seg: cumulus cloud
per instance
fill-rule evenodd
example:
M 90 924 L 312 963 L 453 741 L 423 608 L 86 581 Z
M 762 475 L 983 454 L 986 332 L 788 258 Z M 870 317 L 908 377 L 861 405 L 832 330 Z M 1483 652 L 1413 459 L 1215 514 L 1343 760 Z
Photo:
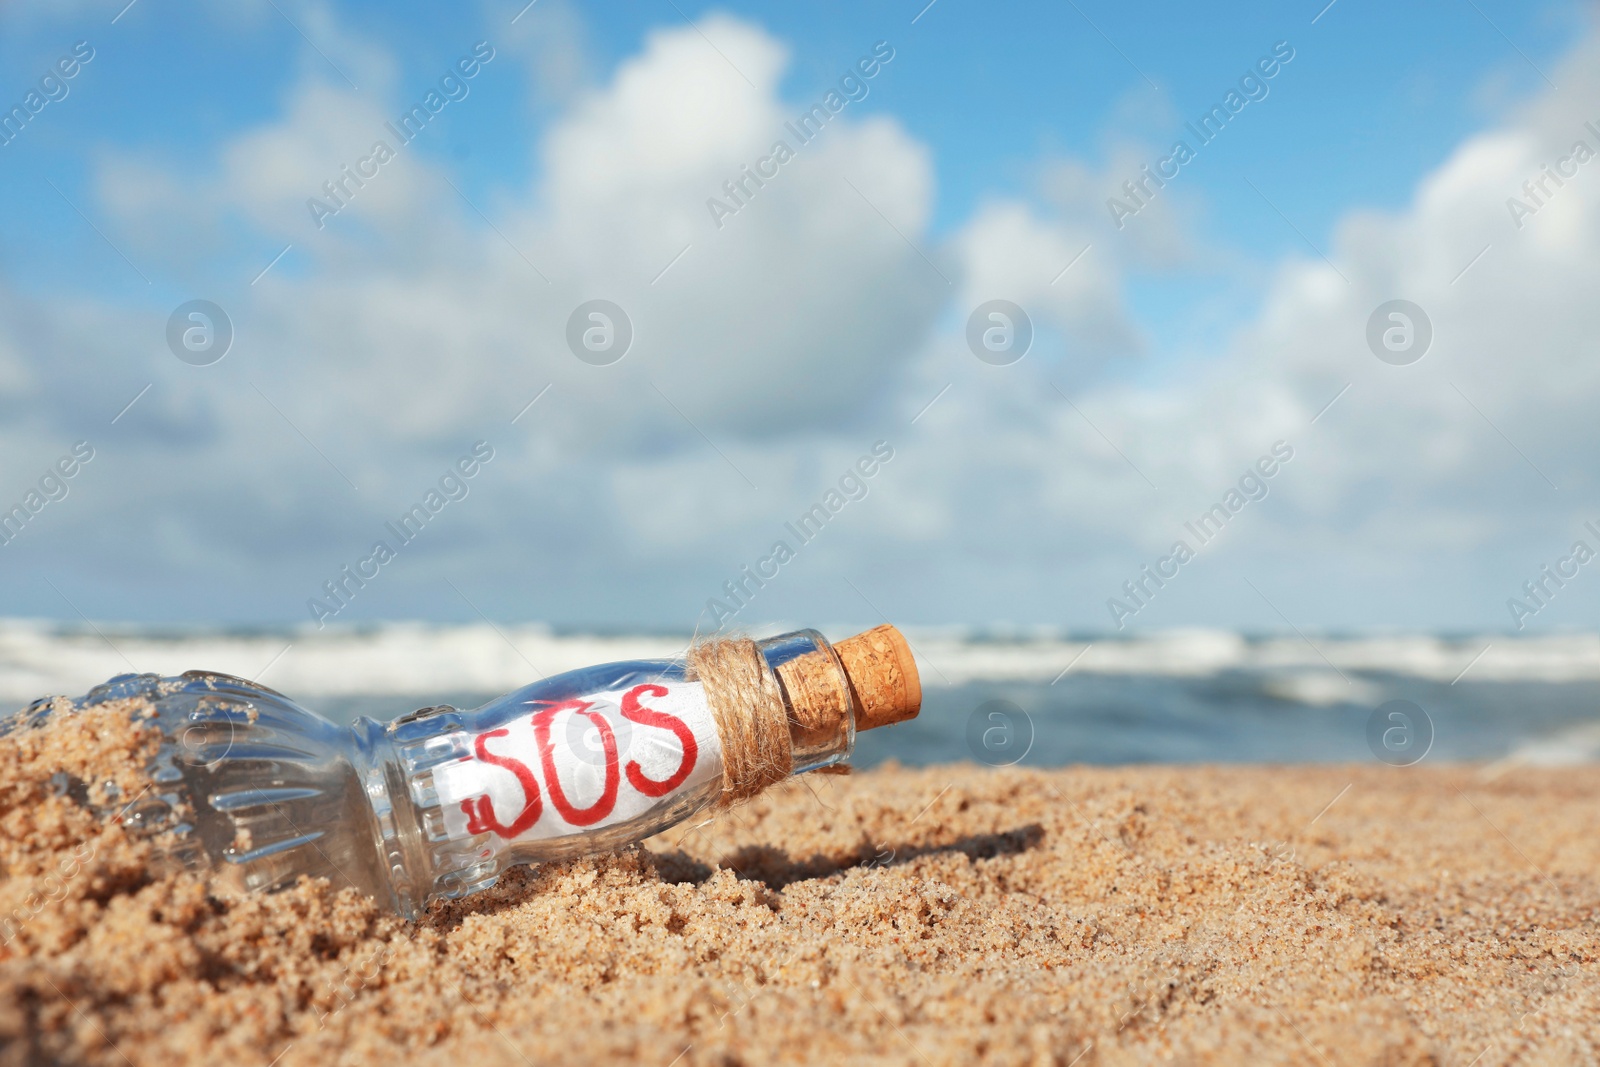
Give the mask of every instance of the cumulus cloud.
M 186 517 L 145 526 L 145 569 L 171 571 L 221 557 L 296 573 L 308 592 L 317 584 L 309 565 L 375 528 L 437 457 L 479 435 L 503 442 L 506 499 L 470 512 L 475 542 L 522 539 L 596 568 L 632 547 L 703 539 L 706 514 L 753 517 L 762 501 L 744 500 L 746 471 L 774 493 L 785 478 L 805 479 L 768 440 L 850 427 L 857 431 L 927 334 L 950 283 L 917 252 L 932 202 L 928 153 L 891 120 L 842 115 L 802 146 L 784 126 L 804 105 L 778 97 L 785 48 L 751 25 L 713 16 L 696 27 L 659 32 L 548 128 L 525 188 L 466 192 L 434 153 L 398 144 L 387 124 L 421 89 L 355 93 L 325 72 L 310 71 L 286 91 L 280 116 L 221 143 L 208 168 L 113 152 L 102 157 L 96 190 L 116 235 L 141 261 L 200 278 L 236 320 L 235 353 L 202 376 L 160 353 L 161 319 L 107 308 L 76 324 L 63 305 L 38 311 L 51 350 L 79 352 L 65 373 L 33 386 L 33 400 L 57 395 L 60 422 L 89 406 L 109 411 L 153 378 L 151 393 L 116 431 L 147 478 L 104 487 L 95 516 L 87 506 L 58 518 L 83 530 L 116 509 Z M 601 368 L 579 363 L 565 347 L 566 318 L 583 299 L 614 299 L 634 321 L 635 345 L 619 365 Z M 783 138 L 795 154 L 736 218 L 719 227 L 706 202 Z M 264 262 L 283 241 L 293 257 L 258 283 L 223 279 L 207 256 L 241 228 L 257 235 Z M 315 227 L 305 205 L 378 140 L 390 141 L 397 159 L 345 195 L 349 206 Z M 648 509 L 661 517 L 635 530 L 640 476 L 683 505 Z M 106 342 L 126 335 L 147 337 L 145 366 L 128 374 Z M 509 418 L 547 384 L 552 393 L 514 429 Z M 676 510 L 685 526 L 676 536 L 662 527 Z M 589 530 L 575 550 L 565 530 Z M 28 383 L 21 361 L 7 382 Z
M 37 557 L 60 569 L 93 558 L 112 587 L 102 614 L 137 614 L 156 582 L 189 581 L 185 613 L 217 603 L 290 619 L 474 438 L 494 441 L 497 460 L 351 615 L 460 613 L 444 577 L 477 591 L 486 610 L 530 618 L 687 621 L 879 438 L 893 443 L 895 458 L 742 618 L 876 616 L 841 579 L 893 594 L 890 611 L 924 619 L 1024 617 L 1105 626 L 1104 601 L 1279 438 L 1297 454 L 1255 510 L 1138 623 L 1263 619 L 1278 624 L 1239 578 L 1292 593 L 1300 620 L 1386 619 L 1427 623 L 1496 621 L 1500 575 L 1535 569 L 1544 544 L 1564 544 L 1590 480 L 1600 368 L 1593 359 L 1600 161 L 1587 164 L 1516 227 L 1505 203 L 1582 138 L 1599 77 L 1594 38 L 1576 48 L 1553 91 L 1460 146 L 1394 215 L 1352 211 L 1321 258 L 1296 256 L 1276 266 L 1258 314 L 1205 358 L 1155 360 L 1128 299 L 1129 271 L 1193 262 L 1196 247 L 1179 210 L 1154 204 L 1135 236 L 1113 230 L 1098 213 L 1111 173 L 1071 159 L 1044 166 L 1037 196 L 987 199 L 944 240 L 929 233 L 937 180 L 929 150 L 892 118 L 845 109 L 803 145 L 785 126 L 814 103 L 779 91 L 789 57 L 783 44 L 753 24 L 718 15 L 648 35 L 639 52 L 566 98 L 539 138 L 524 182 L 468 188 L 436 148 L 407 147 L 320 229 L 304 205 L 422 91 L 364 59 L 376 87 L 358 94 L 313 64 L 285 91 L 279 115 L 224 142 L 204 167 L 114 152 L 101 157 L 97 195 L 118 237 L 177 277 L 215 278 L 220 232 L 249 234 L 265 262 L 286 244 L 295 251 L 255 285 L 247 275 L 216 287 L 239 328 L 235 354 L 213 368 L 188 368 L 162 351 L 164 314 L 0 291 L 0 402 L 15 419 L 7 444 L 73 436 L 91 409 L 103 423 L 147 382 L 153 388 L 117 426 L 96 427 L 110 474 L 60 509 Z M 979 363 L 964 346 L 966 315 L 992 297 L 1022 304 L 1039 325 L 1034 352 L 1008 368 Z M 567 316 L 595 297 L 622 305 L 636 331 L 632 350 L 612 367 L 583 364 L 565 349 Z M 1379 363 L 1364 340 L 1372 309 L 1395 297 L 1421 304 L 1435 327 L 1429 355 L 1407 368 Z M 707 205 L 783 139 L 794 154 L 730 216 Z M 482 77 L 499 76 L 540 45 L 510 45 Z M 141 337 L 134 362 L 115 342 Z
M 1082 364 L 1043 352 L 999 372 L 965 363 L 958 336 L 933 345 L 917 367 L 926 396 L 948 380 L 958 384 L 927 418 L 928 430 L 960 443 L 910 468 L 905 492 L 929 515 L 927 553 L 975 560 L 965 594 L 997 615 L 1040 580 L 1050 581 L 1067 617 L 1107 625 L 1106 599 L 1185 532 L 1183 523 L 1216 501 L 1251 462 L 1279 438 L 1297 448 L 1297 459 L 1271 486 L 1275 499 L 1205 550 L 1207 564 L 1152 601 L 1141 625 L 1224 617 L 1283 622 L 1241 579 L 1284 593 L 1300 615 L 1334 624 L 1495 625 L 1509 622 L 1503 602 L 1553 549 L 1578 536 L 1591 477 L 1600 368 L 1591 355 L 1600 317 L 1594 306 L 1600 163 L 1584 165 L 1560 186 L 1549 180 L 1537 215 L 1516 226 L 1506 202 L 1546 165 L 1573 158 L 1578 139 L 1597 149 L 1596 40 L 1581 43 L 1556 78 L 1563 90 L 1539 96 L 1494 128 L 1470 138 L 1420 183 L 1410 206 L 1390 215 L 1355 210 L 1338 226 L 1328 257 L 1295 256 L 1279 265 L 1258 314 L 1208 358 L 1164 366 L 1160 374 L 1073 379 Z M 1117 345 L 1119 269 L 1150 262 L 1147 249 L 1119 247 L 1109 226 L 1096 233 L 1086 222 L 1093 181 L 1060 183 L 1061 167 L 1051 173 L 1056 209 L 1013 203 L 987 206 L 959 235 L 971 303 L 1005 292 L 1046 320 L 1059 319 L 1103 354 Z M 1367 321 L 1379 304 L 1397 297 L 1419 303 L 1433 323 L 1433 346 L 1420 362 L 1402 368 L 1380 362 L 1366 344 Z M 1071 296 L 1051 293 L 1045 263 L 1062 263 L 1092 239 Z

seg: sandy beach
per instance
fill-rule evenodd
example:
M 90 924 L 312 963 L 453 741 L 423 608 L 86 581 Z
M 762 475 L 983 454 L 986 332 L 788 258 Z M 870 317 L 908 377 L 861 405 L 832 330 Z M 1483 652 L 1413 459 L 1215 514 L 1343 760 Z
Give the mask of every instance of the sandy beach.
M 680 827 L 624 854 L 508 875 L 493 891 L 439 908 L 415 926 L 379 912 L 365 899 L 309 883 L 274 897 L 221 899 L 197 876 L 148 877 L 144 845 L 95 817 L 63 782 L 83 780 L 91 803 L 136 793 L 147 736 L 116 716 L 72 717 L 0 740 L 0 1064 L 302 1064 L 755 1063 L 1018 1064 L 1267 1063 L 1324 1064 L 1560 1064 L 1600 1062 L 1600 775 L 1591 769 L 1513 770 L 1490 779 L 1478 767 L 1228 767 L 1026 770 L 956 765 L 797 779 L 703 825 Z

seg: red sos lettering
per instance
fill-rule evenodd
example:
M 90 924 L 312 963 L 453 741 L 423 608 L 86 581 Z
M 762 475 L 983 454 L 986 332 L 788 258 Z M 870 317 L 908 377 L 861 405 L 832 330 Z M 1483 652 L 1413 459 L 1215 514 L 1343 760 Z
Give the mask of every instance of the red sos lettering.
M 635 687 L 624 695 L 621 704 L 621 713 L 623 717 L 640 725 L 668 729 L 677 737 L 683 750 L 679 768 L 666 779 L 657 782 L 645 776 L 638 762 L 630 760 L 625 768 L 629 783 L 643 795 L 651 797 L 663 796 L 680 786 L 692 771 L 697 761 L 698 747 L 691 729 L 678 717 L 666 712 L 641 707 L 639 703 L 640 694 L 647 694 L 657 699 L 669 695 L 666 686 L 646 684 Z
M 619 753 L 614 728 L 603 712 L 592 710 L 593 701 L 571 699 L 548 705 L 533 715 L 531 720 L 541 768 L 553 807 L 570 826 L 591 826 L 607 818 L 615 809 L 623 770 L 619 768 Z M 581 808 L 572 804 L 561 784 L 551 733 L 556 717 L 565 710 L 586 717 L 597 731 L 605 759 L 602 793 L 594 803 Z M 638 725 L 669 730 L 682 747 L 679 765 L 671 775 L 659 780 L 648 777 L 637 760 L 628 760 L 624 771 L 629 784 L 642 795 L 653 798 L 665 796 L 682 785 L 698 762 L 698 745 L 690 727 L 677 715 L 640 705 L 640 697 L 663 698 L 670 692 L 665 686 L 647 683 L 635 687 L 622 696 L 620 715 Z M 485 795 L 461 802 L 461 808 L 468 817 L 467 832 L 474 835 L 491 832 L 506 840 L 520 836 L 539 821 L 543 811 L 542 793 L 533 770 L 516 757 L 497 755 L 486 748 L 490 739 L 508 736 L 509 730 L 502 728 L 485 732 L 475 739 L 474 749 L 478 760 L 512 772 L 523 792 L 525 805 L 510 825 L 499 823 L 490 797 Z
M 461 807 L 468 817 L 467 832 L 474 835 L 492 831 L 503 839 L 515 838 L 536 823 L 542 813 L 542 801 L 538 784 L 531 770 L 519 760 L 511 757 L 498 756 L 486 749 L 488 739 L 509 735 L 507 729 L 497 729 L 478 736 L 475 742 L 475 754 L 484 762 L 509 770 L 516 778 L 524 793 L 525 803 L 521 812 L 509 826 L 500 824 L 495 815 L 491 798 L 486 795 L 475 798 L 476 811 L 473 800 L 463 801 Z
M 614 808 L 619 784 L 618 755 L 615 734 L 611 725 L 603 713 L 590 710 L 592 702 L 573 699 L 553 704 L 534 715 L 532 721 L 541 762 L 552 803 L 570 825 L 589 826 L 605 818 Z M 598 731 L 605 757 L 605 778 L 600 798 L 593 804 L 584 808 L 575 808 L 569 801 L 560 784 L 550 733 L 553 719 L 563 710 L 571 710 L 588 718 Z

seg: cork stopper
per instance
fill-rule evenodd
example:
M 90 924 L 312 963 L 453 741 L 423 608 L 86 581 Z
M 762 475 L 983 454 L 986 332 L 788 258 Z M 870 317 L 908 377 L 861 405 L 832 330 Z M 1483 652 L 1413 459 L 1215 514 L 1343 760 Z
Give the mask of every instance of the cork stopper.
M 920 709 L 921 695 L 919 675 L 908 643 L 895 627 L 886 624 L 836 643 L 834 649 L 848 677 L 857 711 L 855 726 L 858 731 L 897 723 L 916 717 Z
M 854 728 L 859 731 L 915 718 L 920 709 L 921 693 L 917 672 L 908 644 L 893 626 L 883 625 L 830 646 L 813 630 L 784 635 L 761 644 L 777 678 L 781 699 L 787 710 L 787 724 L 794 764 L 812 766 L 835 754 L 844 736 L 854 706 Z M 729 705 L 750 702 L 749 694 L 743 690 L 724 698 Z M 704 674 L 703 664 L 696 664 L 697 674 Z
M 810 652 L 779 665 L 777 674 L 790 703 L 791 713 L 790 729 L 794 744 L 802 749 L 827 746 L 839 734 L 850 705 L 850 695 L 837 667 L 824 650 Z

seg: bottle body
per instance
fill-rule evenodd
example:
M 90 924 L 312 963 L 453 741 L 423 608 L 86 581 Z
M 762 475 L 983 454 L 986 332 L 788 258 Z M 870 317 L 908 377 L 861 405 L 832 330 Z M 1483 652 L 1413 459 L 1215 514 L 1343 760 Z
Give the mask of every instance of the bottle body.
M 385 724 L 361 718 L 348 728 L 337 727 L 272 690 L 226 676 L 193 672 L 175 679 L 126 675 L 94 690 L 86 703 L 138 695 L 150 701 L 163 738 L 149 795 L 129 810 L 130 822 L 153 834 L 164 831 L 168 863 L 212 871 L 242 891 L 274 891 L 308 874 L 358 888 L 410 918 L 434 901 L 487 889 L 510 865 L 567 859 L 639 841 L 720 802 L 724 794 L 723 740 L 705 686 L 682 660 L 610 663 L 547 678 L 468 712 L 445 706 L 423 709 Z M 833 649 L 816 631 L 800 631 L 757 643 L 760 668 L 790 703 L 784 680 L 828 678 L 840 713 L 792 730 L 793 774 L 847 760 L 854 744 L 855 716 L 848 680 Z
M 717 801 L 721 791 L 720 743 L 700 683 L 688 679 L 682 662 L 634 661 L 581 669 L 536 683 L 467 713 L 442 708 L 397 722 L 388 732 L 425 854 L 417 866 L 432 878 L 427 896 L 455 897 L 488 888 L 508 865 L 566 859 L 627 844 L 663 830 Z

